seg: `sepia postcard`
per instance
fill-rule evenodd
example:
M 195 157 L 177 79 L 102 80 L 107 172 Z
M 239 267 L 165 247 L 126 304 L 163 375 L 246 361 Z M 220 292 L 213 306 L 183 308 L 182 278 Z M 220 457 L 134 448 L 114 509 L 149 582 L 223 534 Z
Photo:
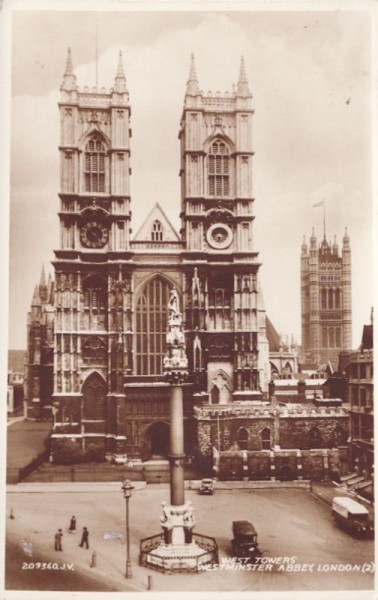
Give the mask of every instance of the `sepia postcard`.
M 4 401 L 1 422 L 3 463 L 1 505 L 3 541 L 1 599 L 114 597 L 114 593 L 217 597 L 373 599 L 375 594 L 374 443 L 374 263 L 377 114 L 377 11 L 376 2 L 191 1 L 98 0 L 34 1 L 2 0 L 0 13 L 1 201 L 1 388 Z

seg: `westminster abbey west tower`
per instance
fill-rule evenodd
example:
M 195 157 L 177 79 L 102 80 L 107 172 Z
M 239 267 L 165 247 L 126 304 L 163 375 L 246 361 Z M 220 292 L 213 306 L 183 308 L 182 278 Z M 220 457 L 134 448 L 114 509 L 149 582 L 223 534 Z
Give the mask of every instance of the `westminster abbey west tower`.
M 171 288 L 177 288 L 183 315 L 190 374 L 184 389 L 185 451 L 192 454 L 198 444 L 194 406 L 231 405 L 237 402 L 261 399 L 267 393 L 270 376 L 265 312 L 258 283 L 258 255 L 253 246 L 253 199 L 252 97 L 242 59 L 237 85 L 228 93 L 203 93 L 200 89 L 192 56 L 180 127 L 181 186 L 180 233 L 176 232 L 158 203 L 154 206 L 134 238 L 130 237 L 131 215 L 130 178 L 130 121 L 131 109 L 121 53 L 112 90 L 80 89 L 76 82 L 69 51 L 59 102 L 61 139 L 59 148 L 61 171 L 60 211 L 60 249 L 55 251 L 53 404 L 54 420 L 53 439 L 65 438 L 76 439 L 84 449 L 89 442 L 104 446 L 108 457 L 126 453 L 129 458 L 144 459 L 168 453 L 169 389 L 162 370 L 167 326 L 167 306 Z

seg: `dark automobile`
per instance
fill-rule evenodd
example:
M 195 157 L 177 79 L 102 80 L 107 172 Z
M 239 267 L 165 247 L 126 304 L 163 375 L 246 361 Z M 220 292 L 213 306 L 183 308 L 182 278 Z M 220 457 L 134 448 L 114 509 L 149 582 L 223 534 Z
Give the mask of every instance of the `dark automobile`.
M 374 536 L 374 526 L 369 517 L 369 511 L 365 506 L 348 497 L 339 496 L 333 498 L 332 511 L 333 516 L 338 526 L 346 531 L 350 534 L 360 538 L 368 538 Z
M 214 484 L 212 479 L 210 478 L 205 478 L 201 480 L 201 484 L 199 492 L 203 495 L 212 495 L 214 491 Z
M 239 558 L 246 558 L 253 561 L 262 554 L 258 546 L 257 532 L 250 521 L 242 520 L 240 521 L 234 521 L 232 525 L 233 536 L 232 545 L 232 555 Z

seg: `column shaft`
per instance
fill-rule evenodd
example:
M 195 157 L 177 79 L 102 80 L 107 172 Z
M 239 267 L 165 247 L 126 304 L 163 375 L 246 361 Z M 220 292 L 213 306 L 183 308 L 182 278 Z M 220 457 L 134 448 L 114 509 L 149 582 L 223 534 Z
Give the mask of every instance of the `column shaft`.
M 183 394 L 182 387 L 173 385 L 171 388 L 170 407 L 170 463 L 171 485 L 171 505 L 176 506 L 180 506 L 185 503 L 184 490 L 184 466 L 183 462 L 184 454 L 183 408 Z

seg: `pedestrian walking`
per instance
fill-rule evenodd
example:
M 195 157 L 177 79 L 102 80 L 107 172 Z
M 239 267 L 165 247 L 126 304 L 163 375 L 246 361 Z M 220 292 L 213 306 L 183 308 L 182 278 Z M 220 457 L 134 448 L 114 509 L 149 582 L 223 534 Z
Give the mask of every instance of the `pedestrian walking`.
M 58 530 L 55 534 L 54 540 L 55 542 L 55 551 L 62 551 L 62 540 L 63 534 L 62 529 L 58 529 Z
M 75 534 L 76 532 L 76 517 L 74 516 L 72 516 L 70 520 L 69 531 L 69 533 L 71 533 Z
M 81 541 L 79 545 L 81 547 L 85 546 L 88 550 L 89 546 L 89 542 L 88 540 L 89 536 L 89 532 L 86 526 L 83 529 Z

